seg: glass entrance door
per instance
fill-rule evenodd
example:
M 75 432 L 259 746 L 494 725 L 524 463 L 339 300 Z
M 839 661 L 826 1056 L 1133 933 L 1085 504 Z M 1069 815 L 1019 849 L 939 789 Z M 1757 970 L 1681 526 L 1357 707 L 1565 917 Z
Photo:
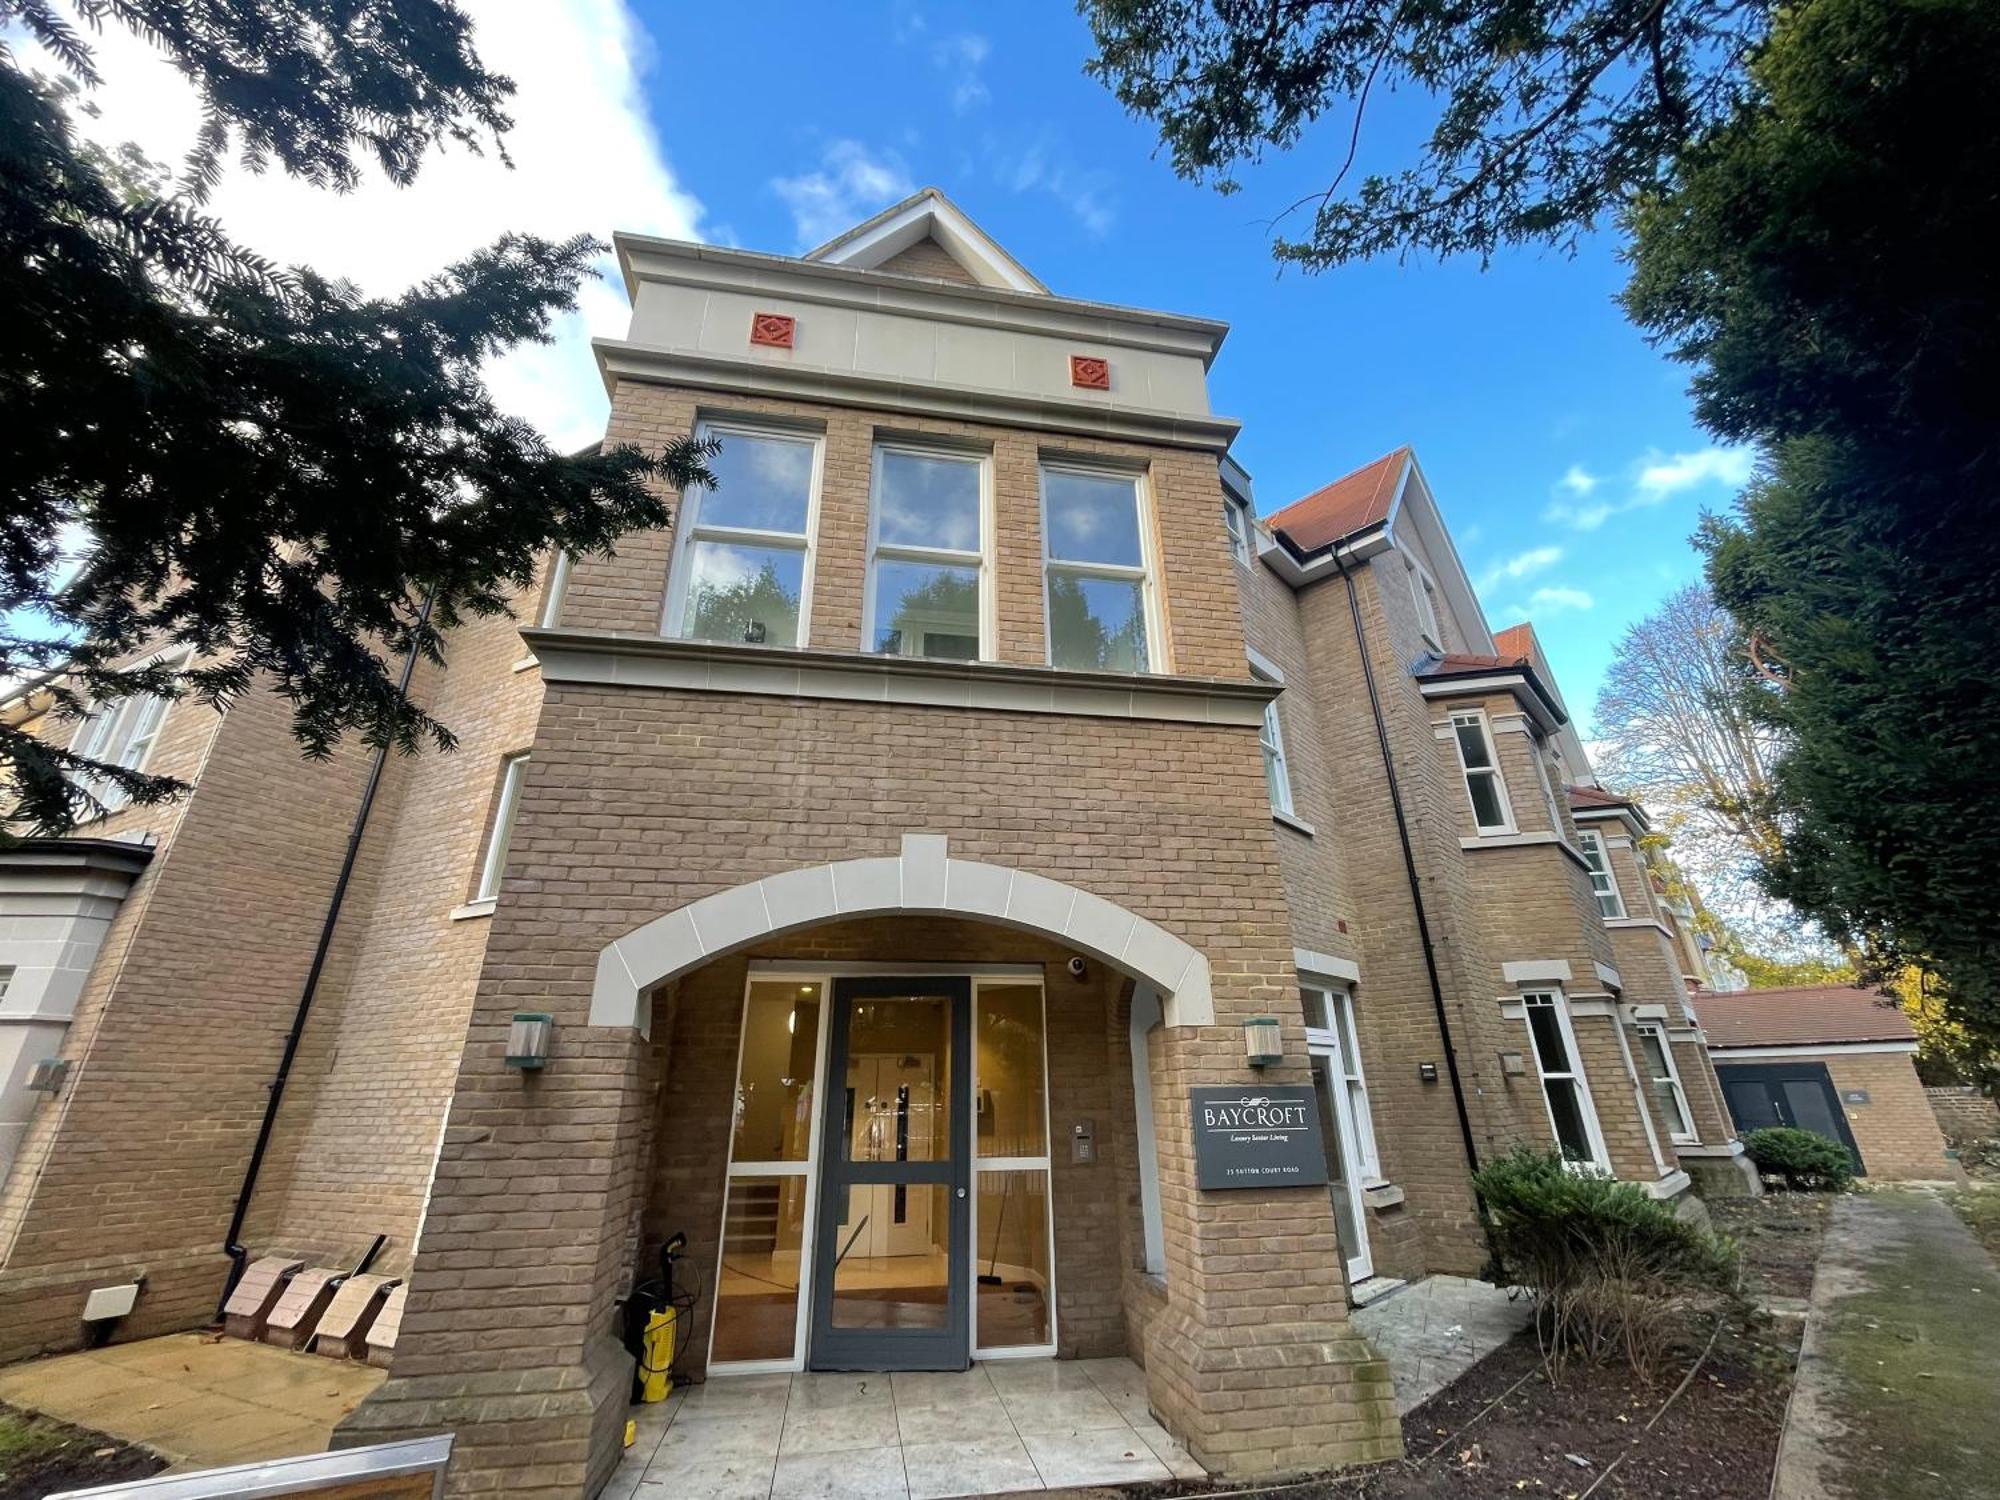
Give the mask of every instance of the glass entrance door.
M 969 1363 L 970 983 L 966 978 L 913 979 L 897 977 L 836 980 L 833 989 L 822 1156 L 809 1364 L 816 1369 L 960 1370 Z

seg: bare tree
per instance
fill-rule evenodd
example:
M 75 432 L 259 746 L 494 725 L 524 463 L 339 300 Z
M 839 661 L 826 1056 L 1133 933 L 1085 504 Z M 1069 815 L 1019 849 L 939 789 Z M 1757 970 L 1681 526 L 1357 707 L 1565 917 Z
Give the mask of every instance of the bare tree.
M 1596 704 L 1597 763 L 1604 780 L 1641 798 L 1673 844 L 1675 857 L 1728 929 L 1758 952 L 1804 959 L 1826 953 L 1825 942 L 1790 910 L 1760 890 L 1752 874 L 1760 860 L 1777 853 L 1781 837 L 1768 773 L 1783 746 L 1778 734 L 1746 710 L 1742 689 L 1749 667 L 1732 622 L 1702 586 L 1692 585 L 1673 594 L 1621 637 Z

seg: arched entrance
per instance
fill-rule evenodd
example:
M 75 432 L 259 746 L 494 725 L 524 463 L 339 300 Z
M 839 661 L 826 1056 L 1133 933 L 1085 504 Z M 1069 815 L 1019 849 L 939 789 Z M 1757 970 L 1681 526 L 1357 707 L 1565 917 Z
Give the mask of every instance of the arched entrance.
M 1166 1027 L 1213 1025 L 1214 1013 L 1209 962 L 1200 952 L 1162 927 L 1098 895 L 1031 872 L 949 857 L 944 835 L 905 834 L 898 856 L 852 860 L 788 871 L 704 897 L 626 933 L 601 950 L 588 1015 L 591 1026 L 630 1026 L 650 1035 L 650 992 L 677 976 L 758 940 L 842 918 L 895 914 L 955 915 L 1049 936 L 1108 963 L 1159 992 Z
M 1135 1063 L 1127 1022 L 1135 998 L 1153 1027 L 1212 1022 L 1208 961 L 1187 943 L 1115 903 L 1046 877 L 948 857 L 942 837 L 909 835 L 898 856 L 789 872 L 706 898 L 626 934 L 602 952 L 592 1022 L 646 1029 L 667 1060 L 647 1196 L 650 1239 L 687 1235 L 691 1278 L 709 1293 L 688 1334 L 694 1360 L 716 1374 L 806 1368 L 962 1368 L 967 1360 L 1053 1353 L 1124 1354 L 1129 1339 L 1116 1296 L 1127 1263 L 1157 1265 L 1160 1229 L 1155 1148 L 1143 1050 Z

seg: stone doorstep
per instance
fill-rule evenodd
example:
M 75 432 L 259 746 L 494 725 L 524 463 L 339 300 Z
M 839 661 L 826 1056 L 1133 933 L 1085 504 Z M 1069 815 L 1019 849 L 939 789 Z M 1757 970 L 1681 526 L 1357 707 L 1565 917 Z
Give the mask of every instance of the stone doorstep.
M 1384 1276 L 1375 1276 L 1350 1285 L 1350 1298 L 1356 1308 L 1367 1307 L 1405 1288 L 1408 1284 L 1404 1279 Z

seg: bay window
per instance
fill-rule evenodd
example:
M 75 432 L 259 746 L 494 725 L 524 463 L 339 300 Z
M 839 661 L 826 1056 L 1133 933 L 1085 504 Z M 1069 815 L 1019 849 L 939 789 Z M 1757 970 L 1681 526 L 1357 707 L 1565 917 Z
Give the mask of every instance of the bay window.
M 1515 831 L 1511 810 L 1485 714 L 1478 710 L 1466 710 L 1451 714 L 1450 724 L 1477 830 L 1482 834 L 1507 834 Z
M 1531 1044 L 1556 1145 L 1566 1164 L 1610 1174 L 1611 1168 L 1564 999 L 1559 992 L 1531 992 L 1522 996 Z
M 1689 1144 L 1697 1140 L 1686 1098 L 1664 1029 L 1659 1023 L 1639 1023 L 1634 1027 L 1646 1080 L 1650 1089 L 1655 1111 L 1676 1143 Z
M 689 488 L 679 518 L 680 537 L 664 632 L 685 639 L 792 647 L 806 645 L 821 442 L 813 435 L 719 423 L 703 423 L 696 436 L 715 439 L 721 446 L 708 463 L 717 485 Z
M 1137 673 L 1154 671 L 1159 655 L 1151 540 L 1142 479 L 1136 474 L 1044 463 L 1041 474 L 1049 665 L 1061 668 Z
M 1623 919 L 1626 912 L 1615 874 L 1609 863 L 1608 852 L 1599 833 L 1594 830 L 1580 830 L 1578 835 L 1583 855 L 1589 867 L 1591 884 L 1602 916 L 1608 920 Z

